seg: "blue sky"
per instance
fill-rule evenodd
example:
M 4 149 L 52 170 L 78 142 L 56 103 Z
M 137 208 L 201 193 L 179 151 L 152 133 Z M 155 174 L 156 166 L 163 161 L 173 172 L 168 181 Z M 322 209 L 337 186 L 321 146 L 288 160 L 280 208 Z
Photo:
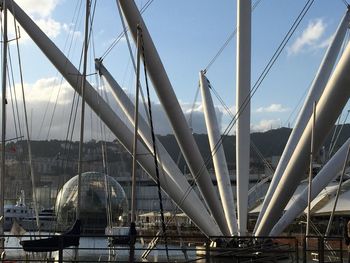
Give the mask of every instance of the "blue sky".
M 188 116 L 196 93 L 198 82 L 198 72 L 206 67 L 211 59 L 233 31 L 236 24 L 236 1 L 230 0 L 179 0 L 175 1 L 165 0 L 154 0 L 143 15 L 184 112 Z M 282 126 L 293 125 L 295 110 L 306 91 L 314 76 L 331 37 L 346 9 L 342 0 L 319 0 L 314 3 L 278 60 L 252 100 L 252 131 L 261 131 Z M 67 125 L 63 124 L 68 113 L 73 93 L 66 83 L 60 81 L 60 76 L 31 40 L 22 32 L 20 44 L 28 106 L 31 114 L 31 129 L 34 138 L 56 137 L 62 138 Z M 306 2 L 301 0 L 262 0 L 253 13 L 252 24 L 252 83 L 253 85 Z M 85 1 L 53 0 L 20 0 L 19 3 L 63 51 L 67 53 L 67 40 L 73 36 L 72 46 L 69 56 L 74 64 L 78 66 L 82 45 Z M 97 2 L 93 30 L 93 39 L 90 47 L 94 46 L 95 56 L 90 48 L 89 73 L 94 73 L 93 58 L 101 56 L 122 29 L 115 0 L 103 0 Z M 209 70 L 207 76 L 225 103 L 234 111 L 235 100 L 236 38 L 234 38 Z M 134 89 L 134 75 L 124 37 L 105 58 L 104 62 L 121 86 L 131 94 Z M 152 92 L 155 113 L 159 120 L 158 131 L 166 134 L 171 131 L 162 112 L 156 94 Z M 195 132 L 205 132 L 204 119 L 199 97 L 195 106 L 193 127 Z M 230 119 L 218 101 L 214 98 L 223 131 Z M 99 136 L 95 118 L 87 121 L 87 126 L 91 128 L 90 137 Z M 49 126 L 58 90 L 60 91 L 51 129 Z M 15 44 L 11 42 L 11 52 L 15 62 Z M 138 6 L 143 6 L 147 1 L 136 1 Z M 96 84 L 96 76 L 91 76 L 90 81 Z M 14 82 L 19 82 L 17 74 Z M 76 15 L 73 10 L 80 10 Z

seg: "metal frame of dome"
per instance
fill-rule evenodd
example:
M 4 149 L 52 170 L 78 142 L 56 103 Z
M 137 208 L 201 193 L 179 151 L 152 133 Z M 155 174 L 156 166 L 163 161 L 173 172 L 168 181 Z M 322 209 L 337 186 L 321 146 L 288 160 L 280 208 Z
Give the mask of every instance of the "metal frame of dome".
M 107 225 L 107 204 L 110 203 L 111 219 L 112 226 L 123 226 L 127 221 L 129 209 L 127 197 L 123 188 L 114 178 L 105 174 L 97 172 L 86 172 L 82 174 L 81 183 L 81 191 L 82 197 L 81 210 L 82 232 L 89 233 L 104 232 Z M 78 176 L 74 176 L 62 187 L 57 197 L 55 209 L 57 216 L 58 229 L 65 230 L 73 224 L 76 218 Z M 106 188 L 110 192 L 107 196 Z

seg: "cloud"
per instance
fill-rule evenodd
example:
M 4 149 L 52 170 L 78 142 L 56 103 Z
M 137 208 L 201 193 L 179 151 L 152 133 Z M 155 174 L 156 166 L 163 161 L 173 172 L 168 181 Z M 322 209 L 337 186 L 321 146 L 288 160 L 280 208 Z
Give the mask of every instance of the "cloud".
M 62 26 L 63 30 L 70 35 L 75 39 L 77 38 L 81 38 L 82 36 L 82 32 L 80 31 L 76 31 L 74 27 L 75 27 L 75 25 L 71 23 L 72 24 L 68 24 L 64 23 Z
M 57 95 L 59 95 L 58 104 L 63 105 L 69 104 L 73 93 L 72 89 L 66 81 L 61 82 L 60 79 L 53 77 L 49 78 L 45 78 L 37 80 L 34 84 L 24 83 L 24 87 L 26 94 L 26 98 L 25 96 L 26 101 L 29 105 L 31 104 L 47 102 L 53 100 L 55 100 Z M 22 102 L 22 94 L 21 87 L 18 83 L 16 86 L 16 95 L 18 100 Z
M 309 22 L 307 27 L 288 49 L 288 54 L 290 55 L 294 55 L 304 51 L 310 48 L 313 49 L 318 46 L 318 42 L 324 34 L 326 26 L 322 19 L 316 19 L 309 21 Z
M 318 48 L 327 48 L 329 46 L 333 39 L 335 35 L 336 34 L 332 34 L 331 36 L 324 40 L 315 47 Z
M 263 119 L 265 120 L 261 120 L 259 123 L 255 124 L 251 124 L 251 132 L 263 132 L 272 129 L 276 128 L 280 128 L 281 124 L 281 120 L 279 119 L 268 119 L 270 120 Z
M 66 81 L 56 77 L 41 78 L 33 83 L 24 83 L 24 88 L 26 96 L 27 113 L 31 123 L 32 139 L 64 139 L 67 132 L 69 114 L 73 99 L 74 91 Z M 195 103 L 194 108 L 192 103 L 179 103 L 183 110 L 186 120 L 189 121 L 189 125 L 192 129 L 193 133 L 207 133 L 203 109 L 201 103 Z M 173 130 L 164 110 L 162 105 L 158 102 L 152 102 L 152 112 L 156 134 L 173 134 Z M 93 113 L 88 110 L 87 114 L 85 130 L 87 134 L 94 134 L 96 139 L 100 139 L 101 135 L 99 134 L 100 128 L 96 123 L 99 123 L 98 117 Z M 131 130 L 133 130 L 128 120 L 117 104 L 112 98 L 111 91 L 107 90 L 105 95 L 109 98 L 108 102 L 117 115 L 122 119 Z M 20 114 L 19 118 L 23 124 L 24 121 L 22 93 L 20 84 L 16 84 L 16 94 Z M 13 120 L 12 111 L 8 111 L 9 129 L 8 136 L 15 137 L 14 125 Z M 77 140 L 79 135 L 79 130 L 78 126 L 80 115 L 80 105 L 77 111 L 77 115 L 73 140 Z M 219 125 L 221 125 L 223 114 L 219 107 L 215 107 Z M 145 117 L 144 107 L 140 105 L 140 110 Z M 128 94 L 133 102 L 133 95 Z M 101 93 L 101 86 L 97 89 Z M 10 98 L 8 103 L 12 105 Z
M 59 0 L 17 0 L 16 3 L 27 13 L 31 15 L 33 15 L 37 17 L 49 17 L 52 13 L 56 7 L 59 2 Z
M 40 28 L 48 37 L 53 38 L 57 37 L 61 32 L 64 26 L 65 25 L 55 20 L 52 16 L 53 12 L 58 4 L 60 0 L 20 0 L 16 2 L 24 12 L 28 14 L 31 18 Z M 9 14 L 8 23 L 8 30 L 9 38 L 11 39 L 15 38 L 15 24 L 13 17 Z M 23 43 L 30 39 L 24 29 L 20 27 L 20 38 L 19 40 Z M 17 22 L 16 26 L 20 25 Z
M 201 103 L 195 103 L 195 104 L 184 102 L 180 102 L 180 105 L 190 128 L 191 128 L 193 133 L 203 134 L 207 134 L 207 131 L 203 109 Z M 154 127 L 157 134 L 165 135 L 174 133 L 170 123 L 163 108 L 163 107 L 160 103 L 156 103 L 152 102 L 152 111 L 154 122 Z M 221 125 L 223 114 L 219 108 L 215 107 L 217 118 L 219 125 Z
M 278 113 L 285 112 L 289 110 L 289 108 L 284 107 L 280 104 L 272 104 L 266 107 L 261 107 L 256 110 L 256 112 L 261 113 Z
M 44 19 L 39 19 L 35 21 L 36 23 L 47 36 L 53 38 L 57 37 L 60 33 L 62 29 L 62 24 L 56 21 L 51 18 L 46 18 Z
M 33 139 L 64 139 L 66 135 L 67 131 L 69 117 L 74 91 L 67 82 L 55 77 L 40 79 L 33 83 L 25 83 L 24 87 L 26 94 L 26 101 L 32 136 Z M 180 102 L 183 111 L 186 119 L 190 122 L 189 125 L 192 129 L 193 133 L 206 134 L 207 132 L 202 104 L 196 102 L 193 107 L 192 103 Z M 155 132 L 162 135 L 173 134 L 173 130 L 163 109 L 162 105 L 158 102 L 152 102 L 152 111 L 154 122 Z M 85 131 L 86 139 L 102 139 L 100 132 L 99 119 L 87 106 Z M 267 119 L 251 125 L 251 131 L 265 131 L 274 128 L 280 127 L 280 119 Z M 127 119 L 113 99 L 110 91 L 106 90 L 105 96 L 109 98 L 109 103 L 118 116 L 126 123 L 126 126 L 133 130 Z M 24 123 L 23 104 L 20 85 L 16 84 L 16 90 L 17 102 L 19 107 L 21 123 Z M 223 125 L 229 118 L 218 105 L 215 108 L 219 125 Z M 9 129 L 8 134 L 9 138 L 15 137 L 12 111 L 8 110 Z M 78 140 L 79 136 L 80 110 L 78 107 L 73 140 Z M 270 108 L 284 109 L 280 106 L 268 107 Z M 129 95 L 132 101 L 133 101 L 133 95 Z M 145 110 L 142 105 L 139 110 Z M 9 99 L 9 105 L 12 105 L 10 98 Z M 101 93 L 101 87 L 97 89 Z
M 33 83 L 24 83 L 24 89 L 27 113 L 32 139 L 45 139 L 51 128 L 49 139 L 52 138 L 64 139 L 65 137 L 68 121 L 69 111 L 73 96 L 73 90 L 67 82 L 61 80 L 61 79 L 52 77 L 40 79 Z M 7 135 L 10 139 L 17 136 L 15 129 L 15 120 L 20 120 L 23 134 L 24 120 L 24 109 L 23 104 L 22 89 L 20 84 L 15 84 L 16 97 L 17 99 L 15 103 L 15 97 L 13 93 L 14 88 L 11 88 L 12 96 L 8 95 L 8 100 L 11 107 L 17 104 L 19 116 L 18 117 L 16 111 L 8 110 L 7 112 L 8 126 Z M 50 124 L 52 116 L 53 120 L 52 125 Z M 13 115 L 14 111 L 16 115 L 16 119 Z M 55 114 L 53 115 L 54 107 L 55 109 Z
M 214 107 L 218 108 L 217 109 L 221 111 L 224 116 L 233 117 L 235 115 L 236 111 L 236 107 L 235 105 L 229 106 L 228 105 L 226 109 L 225 107 L 221 105 L 218 105 Z

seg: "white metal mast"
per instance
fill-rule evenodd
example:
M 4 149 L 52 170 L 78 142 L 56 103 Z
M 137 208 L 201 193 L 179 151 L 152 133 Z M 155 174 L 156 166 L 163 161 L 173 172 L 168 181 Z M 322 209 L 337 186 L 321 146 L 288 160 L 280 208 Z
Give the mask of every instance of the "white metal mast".
M 238 230 L 240 235 L 246 235 L 247 229 L 247 217 L 249 177 L 250 147 L 250 109 L 251 63 L 251 0 L 237 0 L 237 50 L 236 54 L 237 58 L 236 68 L 236 111 L 238 115 L 236 130 L 236 160 L 237 200 L 238 222 Z
M 6 132 L 6 106 L 7 102 L 6 102 L 7 72 L 7 50 L 8 46 L 7 31 L 7 4 L 5 1 L 2 7 L 3 9 L 3 38 L 2 71 L 2 131 L 1 142 L 2 140 L 1 156 L 0 191 L 0 236 L 1 234 L 0 241 L 0 248 L 1 260 L 4 260 L 5 252 L 4 250 L 5 238 L 3 237 L 4 233 L 4 228 L 5 216 L 4 211 L 5 189 L 4 185 L 5 181 L 5 154 Z
M 129 262 L 134 263 L 135 250 L 136 230 L 136 184 L 137 162 L 137 157 L 138 153 L 137 148 L 138 136 L 139 102 L 140 80 L 140 67 L 141 45 L 141 40 L 140 31 L 138 27 L 137 34 L 137 56 L 136 71 L 135 94 L 135 100 L 134 117 L 133 121 L 134 125 L 134 134 L 132 152 L 132 171 L 131 202 L 131 216 L 129 233 L 131 242 L 129 242 L 130 246 L 129 257 Z
M 196 182 L 212 214 L 224 235 L 230 235 L 230 233 L 220 201 L 213 185 L 210 175 L 207 170 L 203 159 L 197 146 L 175 94 L 158 53 L 140 13 L 134 1 L 130 0 L 119 0 L 119 4 L 128 23 L 131 34 L 136 41 L 137 31 L 138 24 L 142 29 L 147 69 L 159 99 L 165 111 L 172 126 L 175 136 L 183 155 Z
M 202 71 L 200 71 L 199 75 L 201 92 L 206 124 L 212 157 L 218 186 L 221 200 L 226 218 L 230 231 L 231 235 L 237 234 L 237 222 L 233 195 L 232 188 L 224 151 L 223 146 L 221 143 L 220 128 L 218 124 L 214 106 L 210 93 L 209 86 L 210 85 L 208 80 Z
M 339 115 L 349 99 L 350 93 L 349 85 L 350 85 L 350 56 L 350 44 L 348 44 L 335 69 L 318 103 L 317 103 L 315 128 L 317 132 L 315 135 L 314 148 L 316 152 L 319 149 L 327 135 L 333 127 Z M 307 166 L 311 136 L 312 120 L 309 121 L 294 151 L 278 186 L 275 191 L 267 208 L 263 216 L 255 234 L 259 236 L 264 236 L 269 234 L 272 228 L 282 214 L 283 210 L 293 194 L 303 176 Z
M 68 59 L 31 19 L 13 0 L 5 0 L 11 8 L 10 10 L 15 18 L 51 62 L 74 89 L 80 94 L 81 91 L 79 82 L 81 74 Z M 206 236 L 217 236 L 222 235 L 222 233 L 194 191 L 187 192 L 188 187 L 180 179 L 167 173 L 160 177 L 161 184 L 163 189 L 169 196 L 191 219 L 202 231 Z M 123 146 L 130 152 L 132 148 L 133 134 L 130 130 L 94 89 L 88 81 L 85 82 L 85 101 L 97 114 L 101 119 L 116 136 Z M 151 177 L 155 178 L 154 158 L 150 155 L 146 154 L 139 156 L 138 162 Z M 138 142 L 138 148 L 140 152 L 148 152 L 142 143 Z M 1 0 L 0 3 L 3 4 L 4 0 Z M 184 181 L 187 178 L 182 177 Z
M 262 217 L 265 213 L 266 209 L 287 165 L 298 142 L 312 114 L 312 108 L 313 102 L 318 101 L 326 85 L 335 63 L 339 52 L 341 48 L 346 31 L 349 25 L 350 16 L 350 12 L 347 11 L 340 23 L 333 39 L 326 52 L 315 77 L 310 87 L 309 93 L 299 114 L 295 125 L 285 147 L 271 182 L 268 191 L 265 196 L 261 211 L 258 218 L 255 228 L 256 229 L 259 224 Z
M 314 148 L 315 127 L 316 111 L 316 102 L 314 102 L 312 120 L 311 138 L 310 157 L 309 169 L 308 186 L 308 198 L 307 215 L 306 232 L 306 236 L 310 235 L 311 212 L 311 203 L 312 199 L 311 195 L 312 189 L 313 166 L 313 162 L 315 153 Z

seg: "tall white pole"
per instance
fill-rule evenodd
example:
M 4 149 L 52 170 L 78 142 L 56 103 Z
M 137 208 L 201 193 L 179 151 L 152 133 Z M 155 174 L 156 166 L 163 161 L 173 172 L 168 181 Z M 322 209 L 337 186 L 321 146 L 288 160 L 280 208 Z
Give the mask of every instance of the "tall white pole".
M 325 165 L 313 180 L 312 182 L 311 201 L 328 185 L 330 181 L 334 178 L 340 173 L 346 157 L 346 152 L 348 151 L 350 144 L 350 139 L 348 139 L 343 145 Z M 306 188 L 294 201 L 293 203 L 280 219 L 274 226 L 270 233 L 270 236 L 276 236 L 280 235 L 287 226 L 293 222 L 293 220 L 303 212 L 307 206 L 308 202 L 308 189 Z
M 310 234 L 310 230 L 311 212 L 311 203 L 312 199 L 311 195 L 312 189 L 313 169 L 314 150 L 314 138 L 315 130 L 316 110 L 316 102 L 314 102 L 312 120 L 311 140 L 310 155 L 309 173 L 308 184 L 308 198 L 307 217 L 306 232 L 306 236 L 309 236 Z
M 255 228 L 256 229 L 259 224 L 262 217 L 265 213 L 266 209 L 287 165 L 298 142 L 312 114 L 312 106 L 314 101 L 318 101 L 325 87 L 330 76 L 342 45 L 345 34 L 349 24 L 350 16 L 350 12 L 347 11 L 340 23 L 333 39 L 326 52 L 315 77 L 310 87 L 309 93 L 299 114 L 295 125 L 285 147 L 267 192 L 265 196 L 261 211 L 258 218 Z
M 238 222 L 239 235 L 246 235 L 247 229 L 247 218 L 249 175 L 250 149 L 250 109 L 251 63 L 251 0 L 237 0 L 237 58 L 236 69 L 236 111 L 238 114 L 236 129 L 236 163 L 237 185 L 237 200 Z
M 165 70 L 159 55 L 152 40 L 147 28 L 137 7 L 134 1 L 130 0 L 119 0 L 120 5 L 134 39 L 136 41 L 137 31 L 137 25 L 141 26 L 143 37 L 144 50 L 146 58 L 145 60 L 149 75 L 153 83 L 155 90 L 169 120 L 173 129 L 175 137 L 191 172 L 212 214 L 224 235 L 231 235 L 225 219 L 223 209 L 203 159 L 186 120 Z
M 200 85 L 202 97 L 202 101 L 204 109 L 205 118 L 209 141 L 212 155 L 216 178 L 221 200 L 226 218 L 230 231 L 231 235 L 237 234 L 237 222 L 233 195 L 232 188 L 224 151 L 223 146 L 221 142 L 220 128 L 218 124 L 214 106 L 210 93 L 209 89 L 210 85 L 208 80 L 204 74 L 201 70 L 199 74 L 200 81 Z
M 160 178 L 162 188 L 174 201 L 191 219 L 202 231 L 206 236 L 218 236 L 223 234 L 216 224 L 214 220 L 207 211 L 205 207 L 193 190 L 188 191 L 189 185 L 185 177 L 179 178 L 165 172 Z M 63 76 L 72 87 L 80 94 L 81 90 L 79 80 L 80 73 L 69 60 L 29 17 L 14 1 L 10 0 L 5 0 L 11 8 L 9 10 L 23 28 L 33 40 L 51 62 Z M 130 152 L 132 151 L 133 134 L 125 124 L 94 89 L 88 81 L 85 82 L 85 96 L 86 102 L 116 136 L 122 145 Z M 149 175 L 155 180 L 155 173 L 154 160 L 152 155 L 145 154 L 139 156 L 138 162 Z M 142 143 L 138 142 L 138 146 L 139 152 L 149 152 Z M 0 0 L 0 4 L 4 5 L 4 0 Z
M 2 132 L 1 141 L 2 145 L 1 150 L 1 157 L 0 190 L 0 214 L 1 218 L 0 223 L 0 254 L 3 255 L 4 251 L 5 238 L 3 237 L 4 233 L 4 228 L 5 216 L 4 211 L 5 189 L 4 185 L 5 181 L 5 154 L 6 132 L 6 106 L 7 102 L 6 99 L 7 77 L 6 79 L 7 73 L 7 51 L 8 47 L 7 30 L 7 4 L 8 3 L 4 2 L 3 9 L 3 25 L 4 29 L 3 34 L 3 43 L 2 66 L 2 123 Z M 1 258 L 2 261 L 5 258 Z
M 140 33 L 138 30 L 137 41 L 137 52 L 136 75 L 136 84 L 135 97 L 134 120 L 134 138 L 133 142 L 132 161 L 132 178 L 131 201 L 131 222 L 134 223 L 136 222 L 136 214 L 135 216 L 136 208 L 136 181 L 137 161 L 137 147 L 138 135 L 138 131 L 139 103 L 139 91 L 140 85 L 139 87 L 140 81 L 139 83 L 140 71 L 140 58 L 141 54 L 140 51 L 141 49 L 140 44 L 141 40 L 140 37 Z
M 141 37 L 139 27 L 137 33 L 137 51 L 136 74 L 136 78 L 135 87 L 136 85 L 135 96 L 134 123 L 134 136 L 132 154 L 132 176 L 131 199 L 131 213 L 130 232 L 129 230 L 131 242 L 130 240 L 129 262 L 132 263 L 134 262 L 135 251 L 136 229 L 135 225 L 136 221 L 136 183 L 137 161 L 137 155 L 138 129 L 139 107 L 139 101 L 140 79 L 140 67 L 141 45 Z
M 311 138 L 312 120 L 310 119 L 292 155 L 289 163 L 276 189 L 256 231 L 256 235 L 261 236 L 268 235 L 274 225 L 280 217 L 286 205 L 292 196 L 304 174 L 308 163 L 308 158 L 310 142 Z M 339 115 L 349 99 L 350 93 L 349 85 L 350 85 L 350 56 L 350 44 L 348 44 L 333 73 L 317 105 L 315 126 L 317 131 L 314 141 L 314 150 L 316 151 L 321 147 L 324 140 L 334 125 Z

